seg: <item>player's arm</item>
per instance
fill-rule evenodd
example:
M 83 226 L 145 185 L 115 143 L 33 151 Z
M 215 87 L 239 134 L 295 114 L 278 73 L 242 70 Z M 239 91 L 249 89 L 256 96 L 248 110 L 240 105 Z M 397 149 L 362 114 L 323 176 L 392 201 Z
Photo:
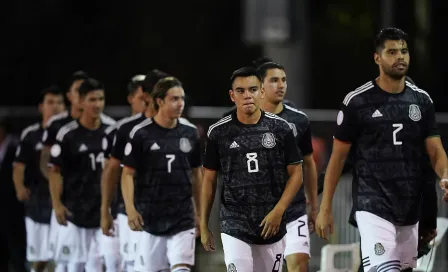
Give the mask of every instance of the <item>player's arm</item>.
M 311 205 L 312 215 L 317 215 L 318 204 L 317 189 L 317 168 L 313 156 L 312 140 L 311 133 L 311 128 L 308 122 L 308 126 L 299 144 L 299 146 L 303 156 L 303 170 L 305 191 L 307 199 Z
M 144 224 L 142 216 L 138 212 L 135 207 L 134 202 L 134 176 L 137 168 L 139 168 L 142 156 L 142 149 L 141 144 L 142 140 L 140 134 L 136 131 L 131 132 L 129 140 L 124 149 L 123 168 L 121 180 L 121 185 L 123 198 L 128 219 L 129 226 L 132 230 L 139 231 L 143 230 L 143 226 Z
M 101 182 L 101 194 L 102 198 L 101 211 L 104 216 L 110 214 L 110 208 L 115 195 L 116 189 L 118 185 L 118 182 L 120 178 L 119 173 L 120 175 L 120 161 L 114 157 L 110 157 L 105 163 L 105 167 L 102 173 Z
M 217 184 L 217 172 L 220 168 L 219 150 L 217 141 L 209 137 L 207 140 L 205 153 L 204 164 L 204 169 L 202 181 L 202 188 L 200 198 L 200 221 L 201 237 L 201 241 L 206 251 L 214 251 L 215 249 L 213 235 L 209 229 L 208 226 L 211 210 L 214 202 Z
M 62 192 L 61 186 L 62 182 L 61 167 L 63 167 L 63 152 L 64 148 L 62 142 L 57 141 L 52 147 L 50 151 L 49 172 L 48 170 L 49 180 L 49 186 L 52 204 L 53 208 L 55 212 L 58 223 L 62 225 L 67 225 L 66 215 L 72 215 L 63 204 L 61 200 L 61 196 Z
M 193 190 L 192 195 L 193 193 L 193 197 L 196 217 L 197 216 L 199 216 L 200 212 L 200 202 L 202 183 L 202 175 L 203 173 L 201 155 L 200 142 L 199 135 L 197 135 L 197 138 L 195 143 L 194 148 L 190 155 L 189 162 L 190 160 L 190 166 L 192 167 L 193 185 L 192 183 Z
M 30 191 L 24 184 L 25 180 L 25 170 L 27 162 L 30 160 L 30 156 L 33 152 L 33 148 L 28 144 L 26 136 L 21 141 L 17 149 L 13 166 L 13 180 L 15 188 L 17 199 L 20 201 L 26 201 L 29 199 Z

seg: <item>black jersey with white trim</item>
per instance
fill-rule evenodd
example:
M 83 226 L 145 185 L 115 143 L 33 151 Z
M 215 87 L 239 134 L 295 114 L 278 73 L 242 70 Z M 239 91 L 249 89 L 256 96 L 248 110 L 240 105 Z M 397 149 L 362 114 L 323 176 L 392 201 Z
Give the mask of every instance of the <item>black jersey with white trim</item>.
M 221 172 L 223 181 L 220 212 L 221 218 L 220 224 L 221 232 L 232 236 L 251 244 L 270 244 L 280 240 L 286 234 L 286 221 L 282 220 L 280 231 L 270 239 L 264 240 L 261 236 L 262 228 L 259 226 L 263 219 L 275 206 L 280 199 L 289 177 L 287 166 L 293 164 L 298 164 L 302 162 L 302 157 L 297 146 L 293 132 L 287 121 L 273 114 L 262 111 L 261 117 L 257 124 L 251 125 L 245 125 L 238 121 L 235 112 L 209 127 L 205 156 L 204 167 Z
M 101 186 L 101 176 L 104 165 L 105 158 L 109 155 L 112 144 L 105 133 L 106 128 L 110 125 L 102 123 L 98 129 L 92 130 L 83 127 L 76 119 L 61 128 L 57 134 L 56 138 L 56 142 L 51 148 L 50 164 L 60 168 L 61 174 L 63 177 L 63 192 L 61 198 L 62 202 L 73 215 L 67 218 L 71 222 L 79 227 L 90 228 L 95 228 L 100 226 Z
M 367 211 L 379 216 L 392 223 L 399 226 L 415 224 L 419 220 L 421 204 L 421 192 L 426 169 L 422 169 L 425 146 L 425 139 L 429 137 L 440 136 L 435 119 L 434 106 L 429 94 L 407 81 L 403 92 L 395 94 L 388 93 L 380 89 L 375 80 L 368 82 L 346 96 L 337 117 L 337 126 L 334 136 L 337 140 L 352 143 L 354 162 L 353 200 L 354 211 Z
M 44 130 L 41 123 L 36 123 L 27 127 L 22 131 L 19 145 L 16 152 L 15 162 L 21 163 L 25 165 L 24 176 L 24 184 L 30 191 L 30 199 L 24 203 L 26 216 L 39 223 L 46 224 L 50 224 L 51 212 L 52 208 L 48 182 L 42 174 L 39 165 L 41 151 L 43 146 L 41 141 Z
M 144 231 L 156 235 L 172 235 L 195 227 L 194 214 L 194 208 L 192 200 L 192 169 L 201 166 L 201 158 L 199 137 L 197 128 L 187 120 L 179 117 L 176 127 L 171 129 L 164 128 L 156 123 L 153 118 L 149 118 L 134 127 L 130 133 L 130 138 L 124 150 L 123 166 L 135 169 L 136 175 L 135 180 L 134 201 L 136 209 L 142 216 L 145 223 L 143 227 Z
M 312 154 L 313 152 L 311 133 L 310 121 L 305 113 L 285 104 L 284 105 L 283 110 L 276 115 L 286 120 L 290 125 L 293 130 L 294 135 L 298 146 L 302 155 L 305 156 Z M 287 223 L 291 222 L 298 219 L 306 213 L 306 202 L 304 186 L 301 186 L 300 190 L 287 210 L 286 213 L 285 219 Z

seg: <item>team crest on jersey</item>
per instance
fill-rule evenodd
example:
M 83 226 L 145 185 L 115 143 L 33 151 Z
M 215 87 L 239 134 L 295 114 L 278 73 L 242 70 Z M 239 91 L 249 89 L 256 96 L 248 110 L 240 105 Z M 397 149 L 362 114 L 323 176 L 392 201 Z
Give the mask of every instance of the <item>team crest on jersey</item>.
M 297 137 L 298 132 L 297 131 L 296 125 L 293 123 L 289 123 L 290 126 L 293 131 L 294 137 Z
M 413 104 L 409 106 L 409 116 L 411 120 L 416 121 L 422 120 L 421 119 L 421 114 L 420 110 L 418 106 L 414 104 Z
M 50 154 L 54 157 L 58 157 L 61 153 L 61 146 L 60 148 L 59 144 L 55 144 L 51 147 Z
M 62 253 L 65 255 L 69 255 L 70 254 L 70 250 L 68 246 L 64 246 L 62 250 Z
M 191 151 L 192 147 L 190 141 L 186 138 L 181 138 L 179 142 L 179 144 L 180 150 L 184 152 L 185 153 L 187 153 Z
M 105 150 L 106 150 L 108 146 L 108 142 L 106 138 L 104 137 L 102 140 L 102 149 Z
M 380 243 L 376 243 L 374 247 L 375 254 L 379 256 L 384 254 L 385 252 L 385 250 L 382 244 Z
M 132 144 L 128 142 L 125 147 L 124 154 L 127 156 L 131 153 L 132 149 Z
M 268 132 L 269 133 L 264 133 L 263 136 L 262 141 L 262 145 L 266 148 L 271 148 L 275 147 L 276 143 L 275 141 L 275 137 L 272 133 Z
M 232 263 L 231 263 L 228 265 L 227 272 L 237 272 L 236 266 Z

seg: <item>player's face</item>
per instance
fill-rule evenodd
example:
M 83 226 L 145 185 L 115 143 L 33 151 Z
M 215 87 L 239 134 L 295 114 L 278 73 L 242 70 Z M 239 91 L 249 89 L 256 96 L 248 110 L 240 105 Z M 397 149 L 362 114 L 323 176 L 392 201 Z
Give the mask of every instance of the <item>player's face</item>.
M 67 97 L 70 102 L 72 106 L 77 107 L 79 104 L 79 88 L 81 84 L 82 84 L 84 80 L 80 79 L 81 80 L 75 80 L 70 87 L 69 91 L 67 93 Z
M 140 113 L 145 111 L 146 109 L 147 104 L 145 100 L 144 93 L 141 87 L 140 87 L 131 95 L 129 95 L 128 100 L 131 106 L 133 114 L 134 113 Z
M 62 95 L 52 94 L 46 94 L 42 103 L 40 106 L 40 110 L 42 115 L 44 118 L 48 118 L 63 111 L 65 107 Z
M 185 104 L 185 93 L 182 87 L 174 87 L 169 89 L 164 99 L 162 100 L 158 99 L 159 101 L 159 111 L 163 111 L 166 116 L 173 119 L 181 117 Z
M 263 88 L 265 93 L 265 97 L 269 102 L 277 104 L 283 101 L 285 95 L 287 90 L 287 81 L 285 71 L 280 69 L 274 68 L 276 69 L 269 69 L 263 83 Z
M 379 55 L 377 52 L 374 57 L 376 62 L 379 66 L 382 71 L 388 76 L 394 79 L 399 80 L 403 78 L 407 73 L 410 60 L 409 51 L 406 42 L 402 40 L 387 40 L 384 44 L 384 48 Z
M 82 109 L 83 115 L 85 114 L 90 117 L 94 118 L 98 118 L 102 112 L 104 108 L 105 104 L 105 99 L 104 90 L 93 90 L 95 91 L 88 92 L 85 96 L 80 99 L 80 105 Z
M 232 84 L 232 88 L 229 92 L 231 99 L 235 104 L 238 110 L 243 112 L 248 115 L 252 114 L 259 109 L 260 101 L 264 96 L 264 92 L 261 88 L 259 79 L 255 76 L 248 77 L 237 77 Z

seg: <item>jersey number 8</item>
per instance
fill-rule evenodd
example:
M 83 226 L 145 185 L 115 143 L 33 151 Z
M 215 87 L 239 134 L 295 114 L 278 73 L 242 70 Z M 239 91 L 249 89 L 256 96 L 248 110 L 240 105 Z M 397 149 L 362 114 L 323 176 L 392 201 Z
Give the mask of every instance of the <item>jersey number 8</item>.
M 253 152 L 251 153 L 247 153 L 246 156 L 248 160 L 247 161 L 248 172 L 250 173 L 254 173 L 259 171 L 259 169 L 257 157 L 257 153 Z

